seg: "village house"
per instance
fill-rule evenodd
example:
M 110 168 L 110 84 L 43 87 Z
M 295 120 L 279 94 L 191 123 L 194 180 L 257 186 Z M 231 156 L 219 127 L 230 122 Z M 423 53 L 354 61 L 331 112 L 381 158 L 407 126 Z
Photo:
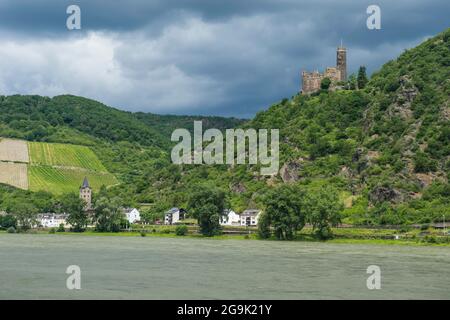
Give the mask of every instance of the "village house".
M 258 225 L 258 221 L 261 213 L 261 210 L 255 209 L 246 209 L 240 216 L 240 225 L 243 226 L 256 226 Z
M 65 227 L 68 226 L 67 219 L 68 215 L 66 214 L 65 214 L 43 213 L 45 214 L 38 214 L 37 217 L 37 225 L 46 228 L 54 228 L 59 227 L 62 223 Z
M 186 213 L 185 209 L 179 208 L 174 207 L 167 211 L 165 214 L 164 224 L 167 225 L 172 225 L 176 223 L 181 220 L 184 220 L 185 218 Z
M 226 209 L 225 211 L 224 209 L 224 214 L 221 218 L 220 223 L 222 226 L 239 226 L 240 224 L 240 215 L 236 213 L 232 210 Z
M 444 230 L 448 228 L 450 228 L 450 223 L 440 222 L 439 223 L 435 223 L 431 226 L 435 229 L 440 229 Z
M 140 217 L 140 212 L 135 208 L 124 208 L 123 210 L 126 217 L 127 221 L 131 224 L 138 222 L 140 222 L 141 218 Z

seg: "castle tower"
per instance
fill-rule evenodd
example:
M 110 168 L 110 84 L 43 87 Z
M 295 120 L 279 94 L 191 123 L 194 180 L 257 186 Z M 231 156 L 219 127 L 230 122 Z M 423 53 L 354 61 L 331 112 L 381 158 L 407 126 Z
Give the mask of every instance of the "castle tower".
M 347 79 L 347 72 L 346 53 L 346 48 L 343 47 L 342 42 L 340 46 L 340 47 L 337 48 L 337 60 L 336 64 L 337 68 L 340 72 L 340 81 L 346 81 Z
M 80 198 L 84 200 L 86 204 L 85 209 L 87 211 L 92 209 L 92 190 L 89 184 L 87 177 L 85 177 L 82 185 L 80 188 Z

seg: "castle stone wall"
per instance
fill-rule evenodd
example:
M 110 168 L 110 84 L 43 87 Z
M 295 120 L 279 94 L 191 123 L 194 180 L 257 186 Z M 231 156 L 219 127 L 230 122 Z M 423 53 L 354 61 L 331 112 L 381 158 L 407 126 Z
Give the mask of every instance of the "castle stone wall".
M 326 77 L 331 80 L 333 85 L 340 81 L 346 81 L 347 77 L 346 53 L 346 49 L 340 46 L 337 50 L 337 63 L 336 67 L 327 67 L 324 73 L 321 73 L 317 71 L 311 72 L 303 71 L 301 75 L 302 79 L 302 85 L 301 94 L 309 94 L 320 90 L 321 81 Z

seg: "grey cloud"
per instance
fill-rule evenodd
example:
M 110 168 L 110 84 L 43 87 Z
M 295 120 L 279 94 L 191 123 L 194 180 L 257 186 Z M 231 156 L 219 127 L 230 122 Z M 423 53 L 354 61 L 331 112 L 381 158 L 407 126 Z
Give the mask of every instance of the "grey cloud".
M 421 1 L 417 0 L 377 1 L 382 10 L 382 31 L 368 31 L 365 25 L 366 15 L 365 11 L 371 0 L 350 1 L 312 0 L 260 0 L 232 1 L 200 0 L 120 1 L 92 0 L 74 1 L 25 0 L 21 1 L 0 1 L 0 89 L 5 93 L 34 93 L 51 95 L 63 93 L 72 93 L 94 98 L 114 106 L 129 110 L 184 114 L 212 114 L 250 117 L 258 111 L 285 97 L 289 97 L 299 90 L 301 69 L 321 69 L 335 63 L 335 49 L 341 38 L 348 49 L 349 72 L 355 72 L 362 63 L 372 72 L 404 50 L 447 28 L 450 6 L 447 0 Z M 65 29 L 65 9 L 70 4 L 79 4 L 82 10 L 82 30 L 70 32 Z

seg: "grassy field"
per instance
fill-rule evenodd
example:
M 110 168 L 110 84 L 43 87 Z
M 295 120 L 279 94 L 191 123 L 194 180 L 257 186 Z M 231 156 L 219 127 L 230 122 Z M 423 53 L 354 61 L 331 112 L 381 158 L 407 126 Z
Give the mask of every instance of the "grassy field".
M 1 138 L 0 139 L 0 161 L 18 162 L 29 163 L 29 157 L 27 145 L 26 141 Z
M 47 166 L 32 166 L 29 167 L 29 178 L 30 190 L 33 191 L 46 190 L 52 193 L 57 194 L 77 192 L 85 176 L 87 177 L 94 191 L 98 191 L 102 185 L 108 186 L 113 185 L 118 183 L 117 179 L 111 174 L 103 172 L 97 172 L 81 169 L 58 168 Z
M 23 163 L 0 162 L 0 183 L 11 185 L 15 187 L 27 190 L 28 188 L 27 164 Z
M 85 146 L 81 146 L 65 144 L 33 142 L 29 142 L 28 145 L 30 157 L 30 163 L 33 165 L 38 165 L 53 166 L 75 168 L 81 168 L 99 172 L 108 172 L 103 165 L 91 149 Z
M 30 164 L 28 172 L 29 187 L 31 191 L 36 191 L 45 190 L 55 194 L 59 194 L 71 192 L 77 192 L 84 178 L 88 178 L 92 188 L 96 191 L 103 185 L 107 186 L 117 184 L 117 180 L 113 175 L 109 173 L 95 154 L 89 147 L 67 144 L 33 142 L 29 142 L 28 147 L 30 159 Z

